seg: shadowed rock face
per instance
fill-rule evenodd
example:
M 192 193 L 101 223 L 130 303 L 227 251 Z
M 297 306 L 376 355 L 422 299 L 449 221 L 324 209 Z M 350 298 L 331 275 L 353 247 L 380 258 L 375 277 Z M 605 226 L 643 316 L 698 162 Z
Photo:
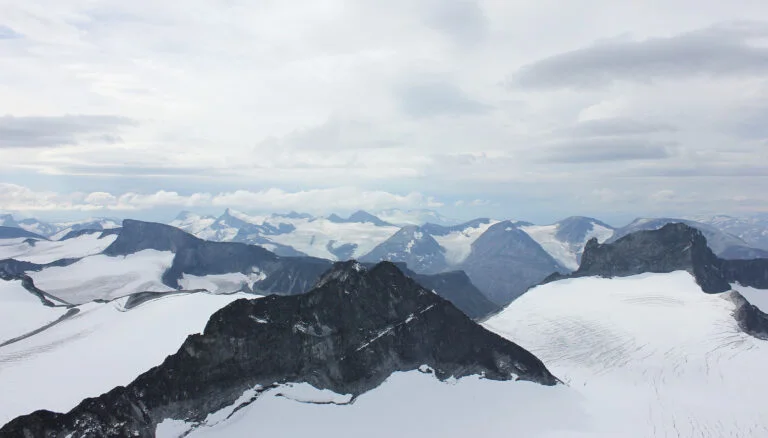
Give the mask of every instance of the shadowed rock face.
M 471 281 L 464 271 L 454 271 L 431 275 L 419 274 L 410 270 L 405 263 L 394 263 L 401 271 L 424 287 L 433 291 L 453 304 L 471 318 L 476 319 L 481 319 L 501 309 L 501 307 L 488 299 Z M 372 264 L 365 264 L 369 268 L 375 266 Z
M 39 235 L 25 230 L 21 228 L 2 226 L 0 226 L 0 239 L 23 238 L 29 238 L 43 240 L 49 240 L 44 237 Z
M 731 283 L 739 283 L 745 286 L 749 286 L 760 289 L 768 289 L 768 259 L 741 260 L 721 260 L 720 263 L 722 273 L 726 280 Z
M 630 224 L 624 227 L 615 230 L 614 235 L 606 242 L 614 242 L 627 235 L 642 230 L 657 230 L 668 224 L 684 224 L 700 231 L 706 239 L 708 245 L 717 256 L 724 259 L 746 259 L 763 258 L 768 257 L 768 251 L 750 247 L 746 242 L 736 236 L 725 233 L 713 226 L 706 224 L 694 221 L 682 219 L 662 218 L 654 218 L 652 219 L 637 219 Z
M 605 277 L 634 275 L 647 272 L 656 272 L 660 273 L 685 270 L 693 274 L 699 284 L 705 292 L 716 293 L 730 290 L 730 283 L 736 283 L 762 289 L 768 289 L 768 259 L 738 260 L 727 260 L 716 257 L 708 245 L 702 232 L 683 223 L 667 224 L 659 230 L 637 232 L 626 236 L 612 243 L 598 244 L 594 239 L 587 243 L 580 268 L 570 276 L 575 277 L 596 275 Z M 564 278 L 560 276 L 552 279 Z
M 525 232 L 517 228 L 517 224 L 509 221 L 505 221 L 493 225 L 472 244 L 472 250 L 468 258 L 460 266 L 467 274 L 474 284 L 496 303 L 504 305 L 510 302 L 526 291 L 529 287 L 538 283 L 554 272 L 562 272 L 566 270 Z
M 742 330 L 746 333 L 763 340 L 768 340 L 768 316 L 755 306 L 748 302 L 742 295 L 735 291 L 730 292 L 732 300 L 736 306 L 734 313 L 734 317 Z
M 410 371 L 427 364 L 439 379 L 479 374 L 494 380 L 525 379 L 553 386 L 559 382 L 535 355 L 474 323 L 451 304 L 407 277 L 391 263 L 383 262 L 368 270 L 354 261 L 337 264 L 320 279 L 316 288 L 307 294 L 295 296 L 271 296 L 258 300 L 239 300 L 214 313 L 203 333 L 189 336 L 178 352 L 125 387 L 119 387 L 97 398 L 87 399 L 67 414 L 40 411 L 15 419 L 0 430 L 0 436 L 55 436 L 90 437 L 153 436 L 157 424 L 168 418 L 194 423 L 202 420 L 209 414 L 230 405 L 247 389 L 289 382 L 307 382 L 316 387 L 356 396 L 376 387 L 395 371 Z
M 682 223 L 668 224 L 657 230 L 647 231 L 640 231 L 627 235 L 612 243 L 600 244 L 593 238 L 587 243 L 579 269 L 571 277 L 596 276 L 610 277 L 635 275 L 643 273 L 666 273 L 681 270 L 690 272 L 705 292 L 712 293 L 728 291 L 731 287 L 720 271 L 721 262 L 710 249 L 702 232 Z

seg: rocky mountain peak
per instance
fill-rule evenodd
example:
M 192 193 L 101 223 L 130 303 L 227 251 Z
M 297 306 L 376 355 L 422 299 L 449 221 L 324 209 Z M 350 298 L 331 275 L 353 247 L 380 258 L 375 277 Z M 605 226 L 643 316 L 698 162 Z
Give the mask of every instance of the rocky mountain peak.
M 663 273 L 681 270 L 685 270 L 693 274 L 699 284 L 705 292 L 721 292 L 731 289 L 721 271 L 721 262 L 708 247 L 706 239 L 701 231 L 683 223 L 669 223 L 657 230 L 638 231 L 627 235 L 611 243 L 599 244 L 595 238 L 588 241 L 583 254 L 580 267 L 573 275 L 577 277 L 594 275 L 607 277 L 635 275 L 648 272 L 655 273 Z
M 416 370 L 428 366 L 439 380 L 476 374 L 495 380 L 524 379 L 551 386 L 559 382 L 536 357 L 524 349 L 476 324 L 447 301 L 425 289 L 407 277 L 392 263 L 382 262 L 367 270 L 349 262 L 334 265 L 320 286 L 305 294 L 294 296 L 270 296 L 260 299 L 235 301 L 212 315 L 202 334 L 190 335 L 178 351 L 125 387 L 118 387 L 100 397 L 87 399 L 67 414 L 39 411 L 13 420 L 0 430 L 2 436 L 92 436 L 109 437 L 128 436 L 153 437 L 157 424 L 169 418 L 183 421 L 193 428 L 202 423 L 208 415 L 230 406 L 248 390 L 305 382 L 317 388 L 357 396 L 378 386 L 394 372 Z

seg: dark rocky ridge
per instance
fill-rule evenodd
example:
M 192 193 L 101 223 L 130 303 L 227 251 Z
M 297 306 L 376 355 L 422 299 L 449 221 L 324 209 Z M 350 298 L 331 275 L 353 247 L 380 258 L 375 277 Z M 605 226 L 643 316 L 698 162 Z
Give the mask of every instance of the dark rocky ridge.
M 738 260 L 729 260 L 718 258 L 709 247 L 703 233 L 699 230 L 683 223 L 668 224 L 657 230 L 640 231 L 627 235 L 612 243 L 599 244 L 595 239 L 590 240 L 586 245 L 581 265 L 578 270 L 569 275 L 552 275 L 546 282 L 569 277 L 600 276 L 607 277 L 636 275 L 647 272 L 662 273 L 685 270 L 693 274 L 703 291 L 713 293 L 725 292 L 731 289 L 730 284 L 735 283 L 762 289 L 768 289 L 768 259 Z
M 238 300 L 218 311 L 210 319 L 203 333 L 189 336 L 178 352 L 125 387 L 118 387 L 99 397 L 87 399 L 67 414 L 40 411 L 15 419 L 0 429 L 0 436 L 64 437 L 91 437 L 154 436 L 156 425 L 168 417 L 193 423 L 202 421 L 208 414 L 230 405 L 246 390 L 261 385 L 267 388 L 275 383 L 306 382 L 318 388 L 357 396 L 380 385 L 392 372 L 414 370 L 423 364 L 431 367 L 439 379 L 477 375 L 496 380 L 526 379 L 551 386 L 559 382 L 534 355 L 513 343 L 477 325 L 452 305 L 405 276 L 394 264 L 383 262 L 368 270 L 353 262 L 337 263 L 318 283 L 318 287 L 307 294 L 295 296 L 271 296 L 258 300 Z
M 742 330 L 746 333 L 763 340 L 768 340 L 768 316 L 755 306 L 750 303 L 738 292 L 732 291 L 731 299 L 736 306 L 734 313 L 734 317 Z
M 730 285 L 721 272 L 721 260 L 714 255 L 701 231 L 681 223 L 668 224 L 657 230 L 639 231 L 625 236 L 612 243 L 599 244 L 595 238 L 588 241 L 584 251 L 579 269 L 573 273 L 570 277 L 599 276 L 608 277 L 627 276 L 645 273 L 666 273 L 681 270 L 690 272 L 704 291 L 710 293 L 716 293 L 730 290 Z
M 768 251 L 750 247 L 747 243 L 738 237 L 721 231 L 715 227 L 710 225 L 690 220 L 683 219 L 663 218 L 649 218 L 643 219 L 639 218 L 628 225 L 624 227 L 616 229 L 614 235 L 606 241 L 609 243 L 614 242 L 627 235 L 638 231 L 647 230 L 657 230 L 670 223 L 680 223 L 701 231 L 706 239 L 709 246 L 718 257 L 725 259 L 745 259 L 764 258 L 768 257 Z

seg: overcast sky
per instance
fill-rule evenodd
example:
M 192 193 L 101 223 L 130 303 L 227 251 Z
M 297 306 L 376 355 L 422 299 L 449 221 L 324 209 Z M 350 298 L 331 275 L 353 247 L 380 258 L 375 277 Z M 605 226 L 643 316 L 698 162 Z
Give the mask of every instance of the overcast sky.
M 0 0 L 0 209 L 43 217 L 108 216 L 164 219 L 181 209 L 211 212 L 230 207 L 251 212 L 296 210 L 319 214 L 389 208 L 431 208 L 458 219 L 485 216 L 549 222 L 571 215 L 589 215 L 620 225 L 637 216 L 673 216 L 718 213 L 742 215 L 768 211 L 768 3 L 764 0 L 646 0 L 638 2 L 526 0 L 186 0 L 182 1 Z

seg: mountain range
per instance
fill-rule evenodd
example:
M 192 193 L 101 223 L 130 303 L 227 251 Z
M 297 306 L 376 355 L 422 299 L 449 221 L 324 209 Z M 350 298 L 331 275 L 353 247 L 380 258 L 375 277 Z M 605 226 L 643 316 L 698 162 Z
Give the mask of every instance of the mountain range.
M 458 224 L 445 225 L 451 221 L 430 210 L 403 211 L 391 210 L 381 212 L 389 221 L 364 211 L 358 211 L 345 218 L 334 214 L 327 217 L 319 217 L 295 212 L 255 216 L 228 209 L 218 217 L 182 212 L 169 224 L 205 240 L 221 242 L 235 242 L 260 246 L 281 257 L 312 257 L 333 261 L 356 259 L 368 263 L 386 261 L 405 263 L 414 273 L 433 274 L 462 270 L 485 296 L 498 305 L 506 304 L 554 272 L 563 274 L 577 270 L 586 241 L 595 237 L 600 242 L 613 241 L 635 231 L 657 229 L 668 223 L 681 222 L 702 231 L 715 254 L 726 259 L 768 258 L 768 251 L 760 246 L 766 223 L 757 218 L 747 219 L 701 218 L 702 222 L 687 219 L 665 218 L 640 218 L 618 229 L 596 219 L 585 217 L 570 217 L 549 225 L 537 225 L 527 222 L 482 218 Z M 50 224 L 34 219 L 15 220 L 12 216 L 6 215 L 1 218 L 6 226 L 24 229 L 53 240 L 69 237 L 83 230 L 101 230 L 120 226 L 110 218 L 63 224 Z M 13 252 L 4 252 L 0 246 L 0 257 L 12 257 Z M 433 219 L 443 223 L 422 222 Z M 745 236 L 752 244 L 738 236 Z
M 746 431 L 758 437 L 768 430 L 759 399 L 768 386 L 761 369 L 768 357 L 768 259 L 729 259 L 716 255 L 703 230 L 678 222 L 609 239 L 597 224 L 536 229 L 539 238 L 564 231 L 559 238 L 583 246 L 578 269 L 553 273 L 502 309 L 486 300 L 463 272 L 420 274 L 404 263 L 342 261 L 280 256 L 254 244 L 205 241 L 170 225 L 126 220 L 119 229 L 80 232 L 60 242 L 24 236 L 5 239 L 27 252 L 0 262 L 0 394 L 0 437 L 249 436 L 255 430 L 271 435 L 363 436 L 423 436 L 431 432 L 450 437 L 471 430 L 485 436 L 501 436 L 512 430 L 525 436 L 727 436 Z M 408 228 L 412 239 L 420 231 L 437 242 L 456 231 L 486 227 L 472 242 L 464 266 L 483 263 L 511 266 L 528 253 L 556 260 L 523 229 L 536 226 L 521 222 L 480 220 L 472 226 Z M 481 324 L 468 317 L 470 294 Z

